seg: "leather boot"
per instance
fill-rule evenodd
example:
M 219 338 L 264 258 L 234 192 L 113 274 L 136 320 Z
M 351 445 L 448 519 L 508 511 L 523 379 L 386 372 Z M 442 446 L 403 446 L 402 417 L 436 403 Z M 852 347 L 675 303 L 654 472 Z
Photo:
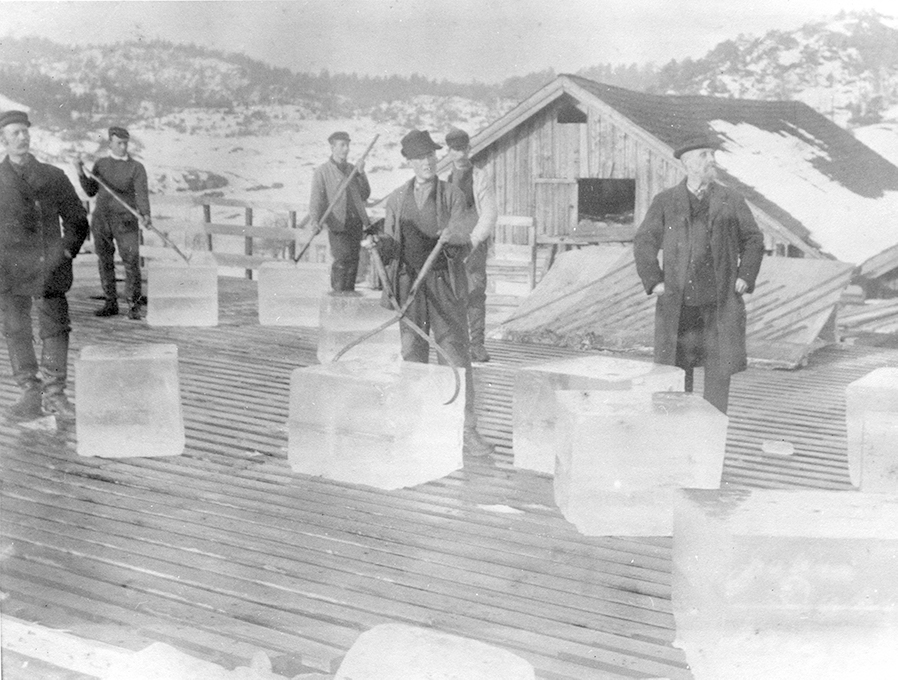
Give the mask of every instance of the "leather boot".
M 116 299 L 111 299 L 107 299 L 103 306 L 95 311 L 94 315 L 98 317 L 107 317 L 117 315 L 119 314 L 119 307 Z
M 22 397 L 9 408 L 9 416 L 16 421 L 32 420 L 42 416 L 41 403 L 42 386 L 38 374 L 38 365 L 34 349 L 32 336 L 28 335 L 17 336 L 13 335 L 7 337 L 7 343 L 13 377 L 22 390 Z
M 69 339 L 68 334 L 43 338 L 41 368 L 44 379 L 43 394 L 43 407 L 46 412 L 62 419 L 74 419 L 75 415 L 74 407 L 65 395 Z
M 135 300 L 130 303 L 127 315 L 128 319 L 135 320 L 140 320 L 141 318 L 139 302 Z
M 489 361 L 490 357 L 484 345 L 480 344 L 478 345 L 472 345 L 470 349 L 471 361 L 477 363 L 484 363 Z
M 463 454 L 475 457 L 484 457 L 492 455 L 495 451 L 493 446 L 483 439 L 477 430 L 473 428 L 467 428 L 464 430 L 463 445 Z

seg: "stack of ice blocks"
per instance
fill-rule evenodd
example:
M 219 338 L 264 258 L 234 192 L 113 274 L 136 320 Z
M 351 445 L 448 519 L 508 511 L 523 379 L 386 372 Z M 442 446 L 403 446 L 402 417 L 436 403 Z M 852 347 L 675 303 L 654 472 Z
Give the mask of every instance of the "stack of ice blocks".
M 858 380 L 849 384 L 846 389 L 846 405 L 849 471 L 852 484 L 866 492 L 898 493 L 898 368 L 884 367 L 875 370 Z
M 78 454 L 84 456 L 117 457 L 143 457 L 180 455 L 186 445 L 180 398 L 177 346 L 169 344 L 129 344 L 125 345 L 96 345 L 84 347 L 75 363 L 75 392 L 77 407 L 76 430 Z
M 676 506 L 673 545 L 672 601 L 678 646 L 683 648 L 696 680 L 744 680 L 752 677 L 767 680 L 883 680 L 896 677 L 898 657 L 898 497 L 853 492 L 752 490 L 743 492 L 681 491 Z
M 218 279 L 217 264 L 210 253 L 194 253 L 189 262 L 150 259 L 147 267 L 148 287 L 147 323 L 153 326 L 214 326 L 218 324 Z
M 453 370 L 449 367 L 410 362 L 375 363 L 353 360 L 295 369 L 291 380 L 288 446 L 288 461 L 293 471 L 387 489 L 411 486 L 441 478 L 461 467 L 464 419 L 464 374 L 459 396 L 452 404 L 446 405 L 454 390 Z
M 558 391 L 556 395 L 559 410 L 558 453 L 554 484 L 555 501 L 565 518 L 587 535 L 655 536 L 672 534 L 674 496 L 679 488 L 719 489 L 724 459 L 728 418 L 699 395 L 681 392 L 657 392 L 647 399 L 614 399 L 605 391 Z
M 555 459 L 559 450 L 558 411 L 554 393 L 559 390 L 600 390 L 609 392 L 614 399 L 638 398 L 648 403 L 651 393 L 659 391 L 682 391 L 684 384 L 684 372 L 680 368 L 612 357 L 594 356 L 563 360 L 521 368 L 515 375 L 513 398 L 513 445 L 515 466 L 551 474 L 555 472 Z
M 395 312 L 382 306 L 380 291 L 326 294 L 321 298 L 319 339 L 316 358 L 323 364 L 330 362 L 337 353 L 350 342 L 395 316 Z M 399 362 L 401 355 L 400 322 L 397 321 L 349 351 L 341 360 L 358 358 L 373 362 Z
M 309 328 L 318 328 L 320 315 L 321 299 L 330 289 L 330 265 L 325 263 L 266 262 L 259 268 L 258 291 L 259 321 L 261 325 L 291 326 Z

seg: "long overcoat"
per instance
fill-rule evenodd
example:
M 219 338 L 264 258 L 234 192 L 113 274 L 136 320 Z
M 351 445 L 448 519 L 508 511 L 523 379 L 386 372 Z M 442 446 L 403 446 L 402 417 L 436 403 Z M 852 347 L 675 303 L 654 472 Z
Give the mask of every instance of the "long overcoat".
M 7 156 L 0 164 L 0 294 L 50 297 L 65 294 L 72 285 L 72 259 L 76 256 L 89 232 L 86 210 L 77 195 L 71 183 L 62 170 L 31 158 L 25 167 L 25 178 L 21 177 Z
M 336 198 L 333 209 L 327 218 L 325 225 L 320 225 L 335 233 L 346 231 L 346 222 L 349 202 L 351 201 L 365 229 L 369 226 L 369 219 L 364 205 L 371 193 L 370 185 L 366 176 L 360 173 L 355 176 L 342 195 Z M 323 216 L 341 184 L 352 170 L 353 166 L 349 164 L 345 175 L 334 160 L 330 159 L 315 170 L 312 181 L 309 210 L 310 215 L 316 223 Z
M 713 182 L 709 194 L 710 243 L 717 294 L 717 309 L 712 321 L 716 326 L 717 347 L 706 348 L 706 355 L 719 362 L 718 370 L 724 375 L 736 373 L 745 369 L 747 364 L 745 303 L 735 291 L 736 278 L 746 281 L 748 294 L 753 291 L 764 253 L 763 236 L 745 200 L 735 191 Z M 660 193 L 655 197 L 635 236 L 634 255 L 638 273 L 648 294 L 662 280 L 666 289 L 656 302 L 654 355 L 656 363 L 671 365 L 677 364 L 677 337 L 690 253 L 689 237 L 690 213 L 688 191 L 685 180 L 678 185 Z

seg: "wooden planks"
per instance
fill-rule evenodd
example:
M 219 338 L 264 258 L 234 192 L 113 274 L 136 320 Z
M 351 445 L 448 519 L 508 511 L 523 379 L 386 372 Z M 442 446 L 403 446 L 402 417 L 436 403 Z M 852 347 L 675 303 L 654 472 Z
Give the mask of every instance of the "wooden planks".
M 669 539 L 589 538 L 578 535 L 554 507 L 549 477 L 513 469 L 511 451 L 511 387 L 516 366 L 578 354 L 574 349 L 490 342 L 491 363 L 476 367 L 477 407 L 483 433 L 497 445 L 498 454 L 431 484 L 390 492 L 292 474 L 286 463 L 286 421 L 290 370 L 314 362 L 314 334 L 257 326 L 253 282 L 221 278 L 221 326 L 212 329 L 152 328 L 123 319 L 94 319 L 87 287 L 71 295 L 75 332 L 72 351 L 96 342 L 177 342 L 188 443 L 186 454 L 176 458 L 101 460 L 75 456 L 73 432 L 46 434 L 0 425 L 2 504 L 1 526 L 3 613 L 117 647 L 136 650 L 157 639 L 227 667 L 242 665 L 260 648 L 276 660 L 300 654 L 303 669 L 329 673 L 361 630 L 381 622 L 402 621 L 480 639 L 528 658 L 543 678 L 690 678 L 681 652 L 672 647 L 673 621 L 670 611 L 670 543 Z M 882 363 L 898 364 L 898 351 L 857 348 L 818 351 L 805 370 L 794 372 L 751 370 L 734 380 L 725 482 L 734 486 L 847 488 L 843 385 Z M 786 459 L 763 455 L 759 443 L 774 436 L 795 442 L 797 454 Z M 0 409 L 9 405 L 16 396 L 8 376 L 0 384 Z

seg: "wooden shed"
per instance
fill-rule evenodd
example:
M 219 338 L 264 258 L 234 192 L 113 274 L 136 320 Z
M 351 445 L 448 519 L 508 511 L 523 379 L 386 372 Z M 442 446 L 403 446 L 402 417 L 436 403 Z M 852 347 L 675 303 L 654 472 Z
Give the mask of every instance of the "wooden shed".
M 679 182 L 684 174 L 672 151 L 685 141 L 698 135 L 716 135 L 724 145 L 718 156 L 720 181 L 744 194 L 764 234 L 769 254 L 837 259 L 858 264 L 894 243 L 870 239 L 860 257 L 848 248 L 845 253 L 825 242 L 830 230 L 807 216 L 785 196 L 763 186 L 763 164 L 776 165 L 797 187 L 810 190 L 817 174 L 870 205 L 887 193 L 898 197 L 898 169 L 813 109 L 799 102 L 726 99 L 716 97 L 651 95 L 602 84 L 577 76 L 562 74 L 471 139 L 474 160 L 489 165 L 494 175 L 500 214 L 534 217 L 536 245 L 562 246 L 630 241 L 654 194 Z M 772 142 L 796 150 L 788 168 L 763 143 Z

